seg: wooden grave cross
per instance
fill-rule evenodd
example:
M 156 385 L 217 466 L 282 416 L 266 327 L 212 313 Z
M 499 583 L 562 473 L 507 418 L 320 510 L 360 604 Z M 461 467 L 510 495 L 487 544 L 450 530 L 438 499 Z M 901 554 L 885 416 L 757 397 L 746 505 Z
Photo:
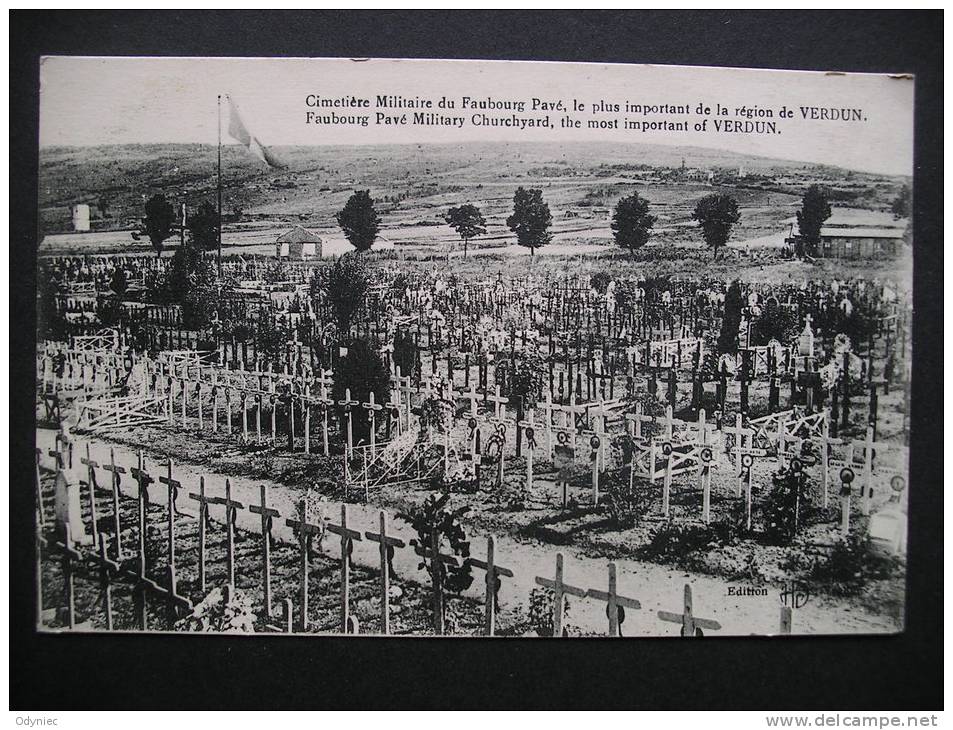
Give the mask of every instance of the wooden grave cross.
M 308 575 L 310 544 L 312 538 L 315 534 L 320 538 L 323 532 L 322 526 L 306 522 L 307 512 L 307 503 L 305 499 L 300 499 L 298 507 L 299 519 L 286 519 L 285 524 L 295 530 L 298 538 L 301 558 L 299 588 L 301 609 L 299 626 L 302 632 L 308 631 Z
M 348 633 L 351 626 L 349 611 L 350 581 L 350 573 L 351 557 L 353 550 L 353 540 L 361 541 L 362 537 L 359 531 L 348 528 L 347 523 L 347 504 L 341 504 L 341 525 L 327 524 L 327 531 L 340 536 L 341 560 L 341 602 L 340 613 L 342 633 Z
M 387 519 L 385 513 L 382 509 L 379 513 L 379 533 L 365 532 L 364 536 L 367 540 L 379 543 L 380 565 L 381 611 L 381 633 L 387 635 L 390 631 L 389 611 L 390 603 L 390 597 L 389 593 L 391 572 L 393 571 L 392 560 L 396 548 L 405 548 L 405 544 L 401 539 L 387 535 Z
M 640 610 L 642 605 L 638 600 L 619 595 L 617 591 L 617 570 L 615 562 L 609 562 L 608 567 L 608 590 L 587 589 L 586 597 L 607 602 L 606 608 L 610 637 L 622 636 L 621 625 L 625 619 L 624 607 Z
M 509 569 L 495 564 L 495 540 L 492 535 L 487 537 L 487 557 L 486 561 L 473 558 L 468 559 L 470 564 L 485 571 L 485 636 L 495 636 L 495 619 L 498 608 L 498 593 L 502 584 L 500 576 L 512 578 L 515 574 Z
M 100 465 L 90 457 L 90 446 L 88 442 L 86 445 L 86 456 L 80 459 L 81 463 L 87 467 L 88 473 L 88 482 L 90 506 L 91 534 L 94 546 L 99 543 L 98 532 L 98 518 L 95 493 L 98 486 L 95 469 Z
M 562 552 L 557 552 L 555 577 L 552 579 L 535 576 L 536 584 L 549 589 L 554 592 L 553 613 L 553 637 L 563 637 L 562 625 L 564 612 L 564 596 L 568 594 L 584 599 L 587 595 L 587 590 L 567 584 L 563 581 L 564 569 L 564 557 Z
M 244 504 L 231 498 L 231 488 L 230 479 L 225 480 L 225 496 L 208 498 L 207 503 L 225 506 L 225 520 L 227 535 L 226 551 L 227 563 L 227 583 L 231 586 L 235 586 L 235 549 L 234 545 L 235 523 L 238 510 L 244 508 Z
M 352 407 L 359 405 L 359 401 L 352 399 L 350 389 L 346 387 L 344 399 L 337 402 L 337 405 L 344 407 L 346 422 L 346 442 L 347 448 L 346 453 L 349 460 L 352 456 L 353 448 Z
M 369 401 L 360 405 L 368 411 L 368 415 L 370 430 L 370 441 L 371 459 L 376 458 L 376 413 L 383 410 L 384 406 L 375 402 L 375 395 L 372 390 L 369 394 Z
M 167 512 L 169 545 L 168 548 L 168 565 L 174 568 L 175 562 L 175 524 L 176 502 L 181 484 L 179 481 L 173 478 L 173 471 L 174 467 L 173 460 L 170 455 L 168 460 L 167 475 L 158 477 L 158 481 L 166 485 L 168 490 L 168 505 Z M 175 592 L 175 586 L 171 584 L 170 588 L 173 593 Z
M 713 448 L 709 441 L 709 431 L 705 423 L 705 412 L 702 408 L 699 413 L 698 429 L 701 441 L 695 445 L 695 452 L 699 467 L 699 483 L 703 493 L 703 500 L 702 519 L 705 524 L 710 523 L 711 489 L 711 478 L 710 469 L 716 466 Z
M 199 544 L 198 575 L 199 589 L 203 594 L 206 589 L 206 572 L 205 568 L 206 562 L 206 540 L 207 528 L 210 521 L 208 505 L 212 502 L 213 498 L 207 496 L 205 489 L 205 480 L 204 476 L 200 476 L 199 483 L 199 493 L 189 493 L 189 498 L 199 503 Z
M 429 546 L 425 546 L 415 539 L 410 540 L 410 545 L 414 548 L 414 552 L 422 558 L 431 560 L 433 567 L 432 575 L 433 597 L 433 612 L 435 633 L 441 636 L 444 632 L 443 583 L 443 565 L 459 566 L 459 562 L 455 556 L 439 552 L 439 536 L 437 530 L 432 530 Z
M 110 447 L 110 464 L 104 464 L 102 468 L 110 472 L 111 476 L 111 485 L 113 508 L 113 513 L 116 547 L 116 560 L 123 560 L 123 554 L 121 540 L 120 509 L 120 488 L 121 474 L 126 473 L 126 469 L 115 462 L 114 450 Z
M 746 529 L 750 530 L 752 522 L 752 506 L 753 502 L 752 493 L 752 468 L 754 461 L 754 457 L 763 457 L 768 455 L 768 451 L 762 448 L 758 448 L 735 446 L 731 451 L 736 457 L 736 461 L 739 465 L 738 480 L 745 483 L 746 519 Z
M 117 574 L 120 568 L 120 564 L 110 559 L 107 551 L 105 535 L 100 532 L 98 543 L 98 560 L 100 567 L 100 582 L 104 607 L 105 617 L 106 629 L 110 631 L 114 629 L 114 622 L 111 597 L 111 586 L 113 577 Z
M 139 567 L 139 577 L 143 579 L 146 575 L 146 550 L 147 528 L 147 513 L 149 502 L 148 487 L 155 479 L 144 470 L 144 458 L 141 449 L 138 453 L 138 466 L 130 469 L 130 473 L 137 482 L 138 486 L 138 518 L 139 526 L 138 545 Z
M 526 445 L 526 452 L 525 456 L 526 464 L 526 489 L 528 495 L 532 493 L 534 477 L 534 453 L 537 446 L 536 437 L 540 424 L 535 423 L 534 414 L 534 409 L 530 408 L 527 412 L 525 420 L 517 422 L 517 427 L 523 429 Z
M 280 516 L 279 511 L 268 507 L 268 487 L 262 483 L 260 487 L 260 505 L 249 505 L 249 511 L 260 515 L 261 519 L 263 574 L 262 580 L 263 586 L 263 599 L 266 617 L 272 616 L 271 595 L 271 582 L 270 553 L 272 538 L 273 519 Z
M 509 401 L 508 397 L 500 395 L 500 385 L 495 386 L 494 395 L 485 396 L 485 400 L 491 401 L 493 403 L 494 411 L 494 419 L 501 420 L 505 419 L 505 406 Z
M 714 620 L 695 617 L 693 613 L 692 596 L 691 586 L 687 583 L 684 588 L 684 602 L 683 613 L 679 614 L 661 610 L 657 612 L 659 620 L 681 624 L 681 636 L 688 638 L 704 635 L 700 629 L 718 630 L 722 628 L 720 623 Z
M 753 429 L 744 427 L 742 414 L 737 412 L 734 426 L 725 426 L 721 429 L 725 435 L 725 440 L 726 452 L 735 456 L 735 465 L 737 475 L 736 482 L 736 497 L 741 496 L 742 490 L 742 471 L 740 467 L 741 458 L 744 452 L 746 438 L 750 447 L 751 440 L 754 435 Z
M 66 600 L 68 627 L 72 630 L 75 626 L 75 592 L 74 569 L 73 560 L 82 560 L 82 555 L 76 548 L 73 541 L 69 521 L 64 524 L 64 541 L 54 543 L 62 552 L 62 571 L 64 583 L 64 592 Z

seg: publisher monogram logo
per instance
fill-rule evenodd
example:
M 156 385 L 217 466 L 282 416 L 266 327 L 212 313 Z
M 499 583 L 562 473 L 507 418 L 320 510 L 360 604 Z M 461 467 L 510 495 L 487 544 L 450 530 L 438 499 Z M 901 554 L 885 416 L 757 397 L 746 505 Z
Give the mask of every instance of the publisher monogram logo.
M 809 589 L 807 585 L 798 581 L 789 581 L 784 584 L 784 587 L 780 594 L 782 605 L 797 609 L 807 604 L 811 597 Z

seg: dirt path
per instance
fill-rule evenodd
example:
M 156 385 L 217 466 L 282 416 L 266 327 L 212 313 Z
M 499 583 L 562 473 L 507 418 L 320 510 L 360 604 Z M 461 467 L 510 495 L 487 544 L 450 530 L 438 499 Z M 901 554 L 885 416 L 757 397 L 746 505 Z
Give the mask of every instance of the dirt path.
M 766 595 L 730 595 L 729 588 L 744 590 L 747 586 L 704 575 L 699 575 L 629 559 L 617 559 L 619 594 L 640 600 L 643 609 L 628 611 L 621 631 L 628 636 L 678 636 L 679 626 L 658 620 L 656 611 L 680 612 L 684 584 L 693 586 L 695 616 L 717 620 L 723 628 L 711 635 L 757 635 L 778 633 L 780 608 L 779 589 L 769 587 Z M 555 547 L 505 536 L 496 538 L 496 563 L 512 570 L 515 576 L 504 579 L 499 601 L 504 611 L 527 606 L 529 593 L 535 586 L 534 576 L 552 577 L 555 571 Z M 899 630 L 890 617 L 870 615 L 845 603 L 817 596 L 794 613 L 793 634 L 890 633 Z M 260 483 L 268 484 L 270 504 L 285 517 L 293 516 L 301 492 L 277 483 L 230 476 L 233 497 L 247 506 L 259 503 Z M 561 549 L 565 556 L 565 581 L 578 587 L 607 590 L 607 560 L 588 558 L 570 545 Z M 210 474 L 184 464 L 175 466 L 175 476 L 184 485 L 178 504 L 179 510 L 196 516 L 198 504 L 187 498 L 188 491 L 197 491 L 199 476 L 206 476 L 206 492 L 212 495 L 224 495 L 225 476 Z M 568 622 L 584 633 L 605 634 L 607 626 L 604 603 L 591 599 L 571 598 Z M 93 438 L 83 439 L 83 451 L 88 441 L 93 458 L 101 464 L 109 462 L 109 451 L 112 447 L 117 462 L 128 468 L 137 465 L 134 450 Z M 360 531 L 377 531 L 379 508 L 375 505 L 349 505 L 349 526 Z M 411 549 L 397 550 L 392 563 L 398 575 L 419 581 L 427 576 L 417 568 L 418 559 Z M 355 543 L 353 557 L 358 564 L 375 567 L 380 563 L 376 543 L 365 540 Z M 407 542 L 416 535 L 411 528 L 388 509 L 389 531 Z M 240 509 L 237 520 L 238 527 L 257 532 L 260 524 L 259 516 Z M 487 537 L 470 530 L 472 556 L 485 558 Z M 164 472 L 164 456 L 146 453 L 146 468 L 155 478 Z M 55 431 L 38 428 L 37 444 L 44 452 L 54 446 Z M 475 580 L 466 595 L 481 598 L 484 590 L 483 572 L 475 569 Z M 330 501 L 324 505 L 326 518 L 335 523 L 340 523 L 341 503 Z M 284 541 L 292 541 L 291 529 L 276 520 L 275 536 Z M 167 503 L 166 489 L 152 486 L 149 499 L 161 504 Z M 136 495 L 136 484 L 127 476 L 120 485 L 124 494 Z M 337 555 L 335 537 L 330 535 L 321 549 L 329 555 Z M 213 520 L 222 520 L 221 507 L 211 507 Z M 97 475 L 101 484 L 108 483 L 106 471 Z M 53 464 L 48 456 L 43 463 Z

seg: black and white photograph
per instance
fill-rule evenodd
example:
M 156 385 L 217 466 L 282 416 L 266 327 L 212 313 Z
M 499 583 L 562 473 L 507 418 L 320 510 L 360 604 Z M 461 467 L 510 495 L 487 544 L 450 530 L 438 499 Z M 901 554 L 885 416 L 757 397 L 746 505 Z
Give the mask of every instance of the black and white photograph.
M 207 727 L 206 709 L 227 723 L 309 722 L 399 724 L 401 717 L 362 718 L 370 710 L 441 710 L 428 724 L 483 725 L 471 711 L 536 710 L 536 723 L 579 725 L 567 711 L 630 710 L 607 721 L 655 728 L 701 721 L 719 727 L 935 727 L 942 723 L 943 414 L 942 117 L 942 13 L 917 11 L 405 10 L 46 10 L 10 12 L 10 277 L 9 710 L 16 726 L 109 727 L 155 721 L 135 710 L 174 712 L 181 728 Z M 348 718 L 278 717 L 274 711 L 358 710 Z
M 36 385 L 36 625 L 41 632 L 188 632 L 480 637 L 665 637 L 893 634 L 904 630 L 912 322 L 913 80 L 910 76 L 662 66 L 366 59 L 50 57 L 40 63 Z

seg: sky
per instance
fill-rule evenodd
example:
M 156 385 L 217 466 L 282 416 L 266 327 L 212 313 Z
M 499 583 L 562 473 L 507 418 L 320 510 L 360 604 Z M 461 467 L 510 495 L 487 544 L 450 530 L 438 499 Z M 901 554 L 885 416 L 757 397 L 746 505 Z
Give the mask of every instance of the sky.
M 883 75 L 639 65 L 476 61 L 307 59 L 143 58 L 46 57 L 41 61 L 40 147 L 140 143 L 217 143 L 217 95 L 227 95 L 236 101 L 249 131 L 265 145 L 307 145 L 464 142 L 469 141 L 604 141 L 697 146 L 789 160 L 820 163 L 885 174 L 912 175 L 913 129 L 913 79 Z M 563 101 L 567 111 L 553 111 L 554 129 L 519 129 L 471 125 L 469 119 L 481 110 L 459 108 L 464 94 L 474 99 Z M 468 119 L 463 128 L 374 124 L 376 95 L 455 99 L 457 109 L 415 109 Z M 369 126 L 306 124 L 307 111 L 328 114 L 333 110 L 307 106 L 309 94 L 329 99 L 351 96 L 370 99 L 372 109 L 333 109 L 338 115 L 370 114 Z M 753 134 L 714 132 L 714 120 L 747 121 L 735 111 L 740 107 L 770 109 L 775 116 L 750 119 L 774 122 L 777 133 Z M 688 121 L 688 132 L 587 129 L 588 120 L 608 121 L 614 118 L 638 121 Z M 654 106 L 666 104 L 690 107 L 691 114 L 591 113 L 597 102 Z M 845 121 L 804 117 L 810 108 L 861 109 L 864 121 Z M 708 115 L 705 132 L 693 129 L 705 116 L 694 113 L 699 104 L 714 110 L 718 104 L 731 111 L 724 117 Z M 568 113 L 583 127 L 562 129 L 557 122 Z M 794 116 L 782 120 L 777 114 L 785 106 Z M 510 111 L 485 111 L 492 116 L 509 117 Z M 538 117 L 547 114 L 527 109 L 522 116 Z M 573 113 L 573 99 L 586 107 Z

